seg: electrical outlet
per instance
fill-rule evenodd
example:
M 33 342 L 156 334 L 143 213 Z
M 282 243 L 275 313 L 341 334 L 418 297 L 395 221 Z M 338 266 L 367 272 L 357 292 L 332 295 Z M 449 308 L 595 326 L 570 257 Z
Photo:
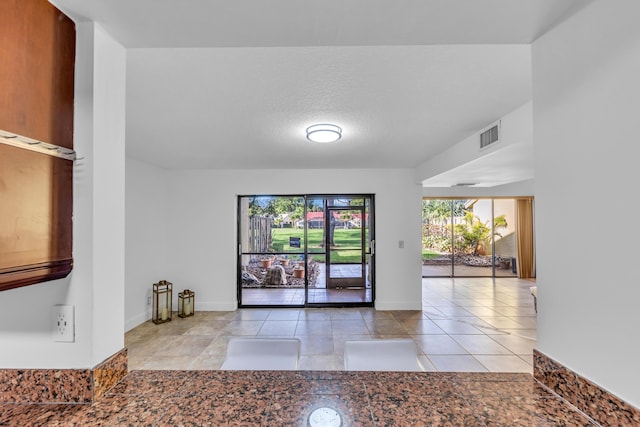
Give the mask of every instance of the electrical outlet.
M 152 302 L 152 298 L 153 297 L 149 296 L 147 298 L 147 305 L 150 306 Z
M 74 342 L 75 337 L 74 328 L 75 330 L 74 319 L 74 306 L 70 305 L 55 305 L 52 310 L 53 320 L 53 333 L 54 341 L 61 342 Z

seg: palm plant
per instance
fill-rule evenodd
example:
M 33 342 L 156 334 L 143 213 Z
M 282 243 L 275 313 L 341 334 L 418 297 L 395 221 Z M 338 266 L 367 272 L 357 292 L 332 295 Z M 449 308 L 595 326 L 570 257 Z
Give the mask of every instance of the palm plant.
M 481 246 L 489 247 L 492 237 L 502 237 L 502 235 L 496 230 L 507 227 L 507 222 L 504 214 L 494 218 L 493 227 L 488 225 L 488 221 L 484 222 L 471 211 L 466 211 L 462 223 L 453 225 L 455 233 L 461 240 L 460 245 L 464 251 L 470 251 L 475 256 L 479 255 L 479 250 Z

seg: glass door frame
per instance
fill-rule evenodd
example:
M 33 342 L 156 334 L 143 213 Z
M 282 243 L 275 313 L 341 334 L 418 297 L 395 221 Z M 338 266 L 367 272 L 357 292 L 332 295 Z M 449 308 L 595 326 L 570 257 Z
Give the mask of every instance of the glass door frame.
M 332 272 L 331 265 L 335 263 L 332 262 L 332 253 L 336 251 L 331 246 L 331 233 L 325 233 L 325 242 L 326 256 L 325 260 L 326 278 L 326 285 L 327 289 L 340 287 L 338 286 L 333 286 L 333 281 L 338 282 L 340 278 L 332 276 Z M 334 220 L 333 212 L 346 211 L 358 211 L 363 219 L 366 217 L 366 209 L 364 205 L 361 206 L 325 206 L 326 213 L 325 218 L 325 231 L 331 227 L 331 221 Z M 362 284 L 361 288 L 366 289 L 366 257 L 367 253 L 366 238 L 366 227 L 361 225 L 360 240 L 360 275 L 358 278 Z M 341 279 L 356 279 L 356 277 L 345 277 Z M 335 265 L 340 265 L 336 261 Z
M 496 225 L 497 211 L 496 204 L 502 201 L 512 201 L 515 209 L 516 201 L 524 198 L 533 200 L 533 198 L 527 197 L 510 197 L 506 196 L 484 197 L 423 197 L 423 203 L 425 200 L 448 201 L 451 203 L 448 216 L 450 230 L 448 237 L 450 244 L 450 253 L 451 261 L 447 263 L 449 273 L 422 275 L 423 278 L 435 278 L 444 277 L 457 278 L 474 277 L 491 278 L 518 277 L 516 266 L 517 255 L 513 255 L 510 262 L 507 267 L 498 268 L 499 264 L 496 243 L 497 230 Z M 490 270 L 490 274 L 462 274 L 456 268 L 455 259 L 457 236 L 454 228 L 455 207 L 453 203 L 457 201 L 475 201 L 474 204 L 480 202 L 490 202 L 490 218 L 486 216 L 485 217 L 491 229 L 490 246 L 491 261 Z M 512 219 L 517 222 L 517 216 L 514 210 Z M 517 233 L 514 234 L 517 247 Z M 505 273 L 508 269 L 509 273 Z
M 277 195 L 261 194 L 237 195 L 237 226 L 236 237 L 238 250 L 237 255 L 237 300 L 238 308 L 294 308 L 317 307 L 373 307 L 375 299 L 375 251 L 374 194 L 357 194 L 330 193 L 326 194 L 295 194 Z M 303 198 L 304 207 L 303 214 L 303 246 L 300 251 L 281 253 L 288 255 L 298 255 L 304 257 L 304 303 L 300 304 L 243 304 L 242 297 L 242 285 L 243 257 L 255 255 L 280 254 L 272 252 L 244 252 L 242 245 L 242 199 L 253 197 L 260 197 L 271 198 L 284 197 L 293 198 L 298 197 Z M 368 278 L 370 285 L 370 300 L 353 302 L 309 302 L 309 279 L 308 275 L 310 258 L 314 255 L 324 255 L 326 259 L 330 257 L 330 249 L 325 244 L 325 252 L 314 252 L 309 250 L 308 231 L 308 202 L 313 199 L 323 199 L 323 212 L 326 220 L 330 211 L 327 205 L 327 199 L 363 199 L 361 227 L 368 227 L 362 231 L 361 245 L 363 277 L 365 281 L 365 296 L 367 291 L 366 281 Z M 330 206 L 334 208 L 343 208 L 347 210 L 358 210 L 347 206 Z M 365 270 L 368 266 L 369 272 L 367 276 Z M 330 277 L 327 273 L 326 280 Z M 325 236 L 325 241 L 329 237 Z

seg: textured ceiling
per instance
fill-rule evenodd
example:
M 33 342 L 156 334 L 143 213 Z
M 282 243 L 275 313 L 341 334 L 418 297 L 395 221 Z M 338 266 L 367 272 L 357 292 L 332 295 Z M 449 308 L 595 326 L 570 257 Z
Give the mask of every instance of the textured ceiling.
M 590 2 L 585 0 L 505 0 L 321 1 L 277 0 L 268 2 L 253 0 L 57 0 L 53 3 L 77 19 L 95 20 L 127 49 L 127 122 L 126 135 L 127 155 L 167 168 L 319 168 L 416 167 L 531 99 L 530 42 Z M 471 165 L 456 168 L 455 179 L 470 182 L 499 178 L 499 173 L 516 182 L 533 173 L 521 154 L 512 169 L 502 160 L 492 167 L 490 156 Z M 313 145 L 305 139 L 304 128 L 319 122 L 332 122 L 345 129 L 339 144 Z M 502 158 L 516 158 L 512 152 Z

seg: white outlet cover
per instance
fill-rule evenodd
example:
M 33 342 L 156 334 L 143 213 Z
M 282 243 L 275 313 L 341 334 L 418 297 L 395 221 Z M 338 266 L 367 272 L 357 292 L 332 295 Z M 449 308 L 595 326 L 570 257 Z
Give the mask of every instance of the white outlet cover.
M 52 311 L 53 339 L 57 342 L 74 342 L 75 336 L 74 306 L 70 305 L 54 305 Z

